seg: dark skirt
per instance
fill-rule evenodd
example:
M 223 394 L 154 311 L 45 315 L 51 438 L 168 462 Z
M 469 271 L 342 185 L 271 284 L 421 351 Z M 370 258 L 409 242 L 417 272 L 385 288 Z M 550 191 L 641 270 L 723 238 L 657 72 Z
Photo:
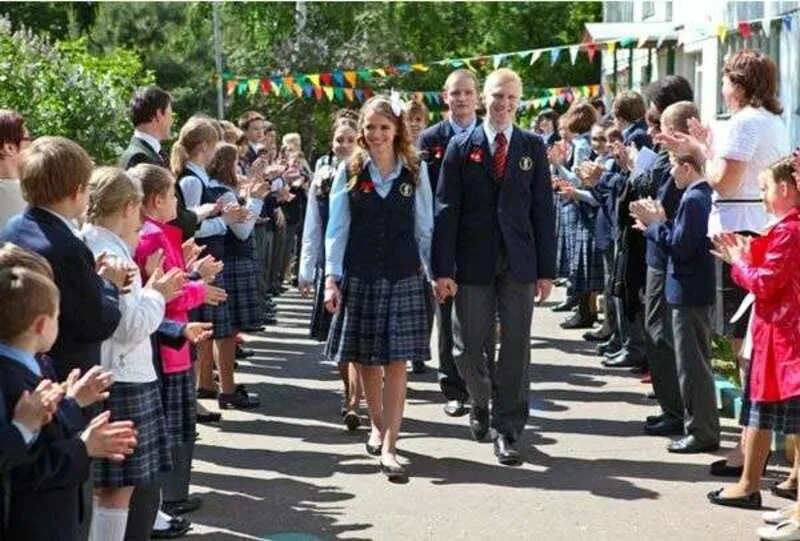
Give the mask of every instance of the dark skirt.
M 213 323 L 213 335 L 214 339 L 219 339 L 229 337 L 233 334 L 233 328 L 228 307 L 228 300 L 215 306 L 204 304 L 197 309 L 194 314 L 197 321 Z M 231 292 L 227 286 L 223 266 L 223 272 L 218 274 L 211 285 L 225 289 L 230 299 Z
M 327 340 L 328 335 L 332 318 L 332 314 L 325 309 L 324 302 L 325 276 L 324 268 L 318 267 L 315 271 L 315 291 L 310 326 L 310 338 L 323 342 Z
M 571 202 L 565 204 L 556 196 L 557 230 L 557 276 L 560 278 L 568 278 L 570 275 L 571 263 L 574 258 L 575 236 L 578 220 L 579 220 L 577 207 L 575 203 Z
M 800 397 L 795 397 L 779 402 L 750 402 L 748 410 L 748 415 L 743 424 L 748 427 L 763 430 L 769 430 L 785 434 L 796 434 L 800 433 Z
M 119 487 L 145 485 L 151 483 L 163 473 L 170 470 L 172 466 L 170 453 L 165 430 L 164 412 L 162 406 L 160 384 L 156 381 L 145 383 L 114 383 L 110 390 L 110 396 L 103 408 L 111 411 L 111 421 L 133 420 L 137 433 L 137 445 L 133 454 L 126 457 L 121 463 L 114 463 L 107 460 L 99 459 L 93 461 L 93 476 L 95 487 Z
M 223 272 L 228 297 L 226 302 L 229 316 L 233 330 L 251 330 L 259 328 L 263 323 L 264 307 L 258 292 L 255 261 L 251 257 L 236 256 L 225 258 Z
M 385 365 L 392 361 L 423 361 L 430 358 L 430 305 L 425 276 L 419 274 L 393 283 L 385 279 L 369 281 L 355 277 L 345 277 L 340 286 L 342 299 L 339 312 L 333 316 L 325 353 L 336 362 L 355 362 L 359 364 L 372 366 Z
M 196 392 L 194 371 L 190 369 L 186 371 L 162 375 L 162 397 L 165 419 L 165 428 L 168 445 L 172 448 L 194 440 L 196 433 Z
M 605 286 L 605 276 L 602 252 L 595 247 L 594 230 L 594 218 L 581 213 L 585 212 L 577 206 L 578 219 L 575 224 L 574 243 L 572 257 L 570 264 L 569 280 L 576 294 L 602 291 Z

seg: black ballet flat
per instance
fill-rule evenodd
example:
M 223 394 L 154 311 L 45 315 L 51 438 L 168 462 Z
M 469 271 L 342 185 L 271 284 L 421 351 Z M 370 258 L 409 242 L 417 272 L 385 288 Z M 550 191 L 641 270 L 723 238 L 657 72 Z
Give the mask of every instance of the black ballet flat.
M 381 459 L 379 462 L 379 466 L 381 471 L 389 480 L 393 480 L 404 479 L 408 477 L 408 473 L 406 468 L 401 465 L 393 466 L 395 465 L 388 465 L 384 464 Z
M 356 412 L 352 411 L 348 411 L 344 417 L 344 423 L 349 431 L 352 432 L 356 431 L 360 425 L 360 418 Z
M 754 492 L 746 496 L 740 497 L 720 497 L 724 489 L 720 489 L 708 493 L 709 502 L 714 504 L 728 507 L 732 507 L 755 510 L 762 508 L 762 500 L 760 491 Z
M 798 491 L 797 487 L 791 488 L 783 488 L 779 486 L 779 483 L 775 483 L 770 486 L 770 492 L 774 495 L 783 498 L 791 500 L 796 500 L 798 495 Z
M 380 444 L 376 446 L 371 445 L 368 441 L 366 444 L 366 450 L 369 455 L 374 456 L 380 456 L 382 452 L 382 444 Z

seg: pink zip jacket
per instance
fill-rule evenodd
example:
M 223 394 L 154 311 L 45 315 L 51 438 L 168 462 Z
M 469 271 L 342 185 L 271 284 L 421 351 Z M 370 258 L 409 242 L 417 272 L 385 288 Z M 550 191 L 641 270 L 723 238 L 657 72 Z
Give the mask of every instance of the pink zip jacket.
M 164 257 L 163 267 L 165 272 L 177 267 L 186 270 L 182 248 L 182 232 L 180 228 L 160 222 L 152 218 L 146 217 L 140 233 L 139 242 L 135 252 L 134 259 L 139 267 L 142 274 L 143 281 L 146 282 L 149 277 L 145 275 L 145 267 L 148 257 L 159 249 L 163 249 Z M 188 312 L 204 304 L 206 296 L 206 284 L 200 280 L 188 281 L 183 287 L 182 294 L 166 304 L 165 318 L 180 322 L 189 322 Z M 187 370 L 191 367 L 190 344 L 186 343 L 183 347 L 177 349 L 164 345 L 159 346 L 163 372 L 167 374 L 182 372 Z

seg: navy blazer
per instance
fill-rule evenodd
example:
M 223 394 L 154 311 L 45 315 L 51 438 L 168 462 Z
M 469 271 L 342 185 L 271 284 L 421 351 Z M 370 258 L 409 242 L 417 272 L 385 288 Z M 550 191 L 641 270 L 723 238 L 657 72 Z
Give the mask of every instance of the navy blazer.
M 714 304 L 715 294 L 715 272 L 714 259 L 710 252 L 712 245 L 707 236 L 709 215 L 711 211 L 711 199 L 712 189 L 706 181 L 686 190 L 681 200 L 673 224 L 665 223 L 651 224 L 646 228 L 645 236 L 656 243 L 668 254 L 665 292 L 668 303 L 681 306 L 705 306 Z
M 654 167 L 651 172 L 653 183 L 656 190 L 656 197 L 662 204 L 665 210 L 668 222 L 674 220 L 684 190 L 679 189 L 670 174 L 671 166 L 668 152 L 661 151 Z M 647 238 L 646 255 L 646 262 L 649 267 L 665 271 L 667 263 L 667 254 L 657 243 Z
M 96 273 L 94 256 L 88 248 L 67 226 L 62 220 L 45 210 L 33 207 L 9 221 L 2 233 L 0 239 L 11 242 L 44 256 L 52 266 L 56 282 L 61 294 L 58 338 L 49 353 L 58 377 L 62 382 L 73 368 L 80 368 L 83 373 L 94 365 L 100 364 L 100 346 L 102 341 L 110 337 L 117 327 L 121 316 L 118 304 L 118 290 L 114 285 L 104 280 Z
M 627 146 L 633 143 L 637 149 L 641 149 L 643 146 L 652 147 L 652 142 L 647 132 L 647 126 L 645 120 L 640 120 L 628 126 L 623 132 L 624 144 Z
M 532 282 L 541 278 L 555 278 L 556 243 L 554 207 L 549 167 L 544 144 L 539 137 L 515 126 L 509 144 L 506 174 L 498 189 L 492 175 L 492 155 L 483 127 L 453 137 L 446 149 L 436 194 L 436 211 L 432 250 L 432 264 L 434 277 L 450 277 L 463 284 L 486 285 L 494 283 L 498 256 L 503 242 L 513 278 L 520 282 Z
M 81 486 L 88 479 L 90 464 L 85 445 L 77 434 L 86 426 L 77 404 L 70 399 L 63 399 L 53 420 L 42 428 L 21 462 L 17 459 L 8 465 L 10 472 L 0 472 L 4 478 L 10 480 L 8 510 L 9 519 L 5 525 L 6 539 L 55 539 L 68 541 L 77 538 L 82 503 Z M 0 356 L 0 386 L 5 414 L 0 420 L 0 426 L 9 426 L 15 405 L 24 391 L 33 391 L 41 378 L 16 361 Z
M 436 193 L 441 167 L 444 157 L 445 152 L 451 139 L 456 135 L 450 120 L 443 120 L 424 130 L 420 135 L 418 143 L 421 159 L 426 162 L 431 185 L 432 193 Z M 476 119 L 475 128 L 481 125 L 480 119 Z

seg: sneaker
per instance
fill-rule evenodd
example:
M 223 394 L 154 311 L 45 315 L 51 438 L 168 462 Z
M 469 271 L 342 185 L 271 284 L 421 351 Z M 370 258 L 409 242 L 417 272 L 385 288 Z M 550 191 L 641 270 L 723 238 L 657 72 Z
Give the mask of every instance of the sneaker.
M 764 512 L 761 516 L 765 523 L 775 525 L 790 519 L 795 511 L 795 504 L 791 504 L 781 509 Z
M 773 526 L 765 526 L 757 529 L 757 536 L 766 541 L 800 541 L 800 521 L 796 518 L 791 518 Z

